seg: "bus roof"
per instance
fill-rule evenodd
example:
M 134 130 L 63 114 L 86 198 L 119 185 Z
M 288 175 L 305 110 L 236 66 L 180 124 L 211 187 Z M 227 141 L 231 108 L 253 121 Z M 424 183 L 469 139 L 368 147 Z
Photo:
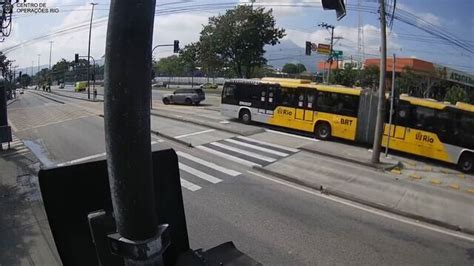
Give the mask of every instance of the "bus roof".
M 474 113 L 474 105 L 462 102 L 458 102 L 454 105 L 448 102 L 441 102 L 434 99 L 426 98 L 421 98 L 410 96 L 406 94 L 401 94 L 400 97 L 401 100 L 405 100 L 411 103 L 411 104 L 440 110 L 449 107 L 453 109 L 461 110 Z
M 263 82 L 273 83 L 277 83 L 283 87 L 296 88 L 300 87 L 305 88 L 316 89 L 322 91 L 333 92 L 345 94 L 356 95 L 360 95 L 362 89 L 358 88 L 352 88 L 336 85 L 326 85 L 314 83 L 309 80 L 301 79 L 294 79 L 276 78 L 268 77 L 266 78 L 262 78 Z
M 448 104 L 434 100 L 434 99 L 421 98 L 405 95 L 407 94 L 403 94 L 399 96 L 401 100 L 405 100 L 411 103 L 411 104 L 436 109 L 443 109 L 448 106 L 452 105 Z
M 471 112 L 474 112 L 474 105 L 462 102 L 457 102 L 455 106 L 460 109 Z

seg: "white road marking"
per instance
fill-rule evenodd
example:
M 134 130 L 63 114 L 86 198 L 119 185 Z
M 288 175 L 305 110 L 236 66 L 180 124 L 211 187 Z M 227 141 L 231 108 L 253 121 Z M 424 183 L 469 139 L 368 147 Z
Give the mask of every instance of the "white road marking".
M 74 164 L 85 161 L 101 157 L 106 155 L 105 151 L 104 153 L 97 154 L 77 159 L 62 163 L 55 165 L 58 167 Z
M 61 163 L 60 163 L 55 166 L 59 167 L 67 165 L 75 164 L 81 162 L 97 158 L 101 157 L 106 155 L 105 151 L 104 153 L 101 153 L 84 157 Z M 159 142 L 163 142 L 163 140 L 159 139 L 156 140 L 158 141 L 151 141 L 151 145 L 157 144 Z
M 193 192 L 198 190 L 202 188 L 201 187 L 190 182 L 182 178 L 180 178 L 181 184 L 181 186 L 191 191 L 193 191 Z
M 316 142 L 321 141 L 319 140 L 314 138 L 301 136 L 299 135 L 287 133 L 274 130 L 266 129 L 264 130 L 267 132 L 269 132 L 282 135 L 288 136 L 296 138 L 303 139 Z
M 448 235 L 473 242 L 474 242 L 474 236 L 472 236 L 458 232 L 452 231 L 432 225 L 411 220 L 411 219 L 401 216 L 372 208 L 353 203 L 347 200 L 342 199 L 335 196 L 326 195 L 319 192 L 308 189 L 282 181 L 251 171 L 247 171 L 247 172 L 259 177 L 297 190 L 319 197 L 336 202 L 341 204 L 384 217 L 390 219 L 404 223 L 416 226 L 440 233 Z
M 232 139 L 224 139 L 224 141 L 236 144 L 254 149 L 262 151 L 273 154 L 284 157 L 288 156 L 289 154 L 265 148 L 251 144 L 239 141 Z
M 259 166 L 261 167 L 262 165 L 249 161 L 230 155 L 204 146 L 197 146 L 196 148 L 206 151 L 206 152 L 214 154 L 220 157 L 225 158 L 234 162 L 242 164 L 248 166 L 252 167 L 253 166 Z
M 10 119 L 8 119 L 8 122 L 13 131 L 16 132 L 18 131 L 17 127 L 12 123 Z
M 221 182 L 222 180 L 213 176 L 207 174 L 199 170 L 193 168 L 182 163 L 179 163 L 179 169 L 180 169 L 193 175 L 205 180 L 214 184 Z
M 242 173 L 233 170 L 222 167 L 211 162 L 206 161 L 186 153 L 179 151 L 177 151 L 177 154 L 180 156 L 195 162 L 201 164 L 205 166 L 221 172 L 223 173 L 234 177 L 239 175 Z
M 219 147 L 220 147 L 224 149 L 232 151 L 251 157 L 261 160 L 269 162 L 273 162 L 277 160 L 276 159 L 268 157 L 255 153 L 237 148 L 230 146 L 217 142 L 213 142 L 209 144 Z
M 191 133 L 177 136 L 173 137 L 177 139 L 178 139 L 182 138 L 196 135 L 203 134 L 215 131 L 215 129 L 207 129 L 209 130 L 205 130 Z
M 266 142 L 251 138 L 242 136 L 237 136 L 237 138 L 245 140 L 256 143 L 265 145 L 277 148 L 291 152 L 295 153 L 299 151 L 300 150 L 296 149 L 280 145 Z

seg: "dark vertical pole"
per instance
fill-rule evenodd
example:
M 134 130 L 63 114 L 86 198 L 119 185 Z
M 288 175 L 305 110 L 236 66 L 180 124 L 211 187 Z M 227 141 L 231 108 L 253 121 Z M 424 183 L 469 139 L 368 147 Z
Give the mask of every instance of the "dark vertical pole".
M 96 4 L 97 3 L 91 3 L 92 7 L 90 22 L 89 34 L 88 47 L 88 56 L 87 75 L 87 87 L 88 99 L 90 99 L 90 55 L 91 37 L 92 22 L 93 18 L 94 8 Z
M 155 9 L 155 0 L 111 0 L 106 43 L 104 109 L 106 145 L 108 169 L 113 207 L 118 233 L 123 237 L 134 241 L 148 239 L 154 236 L 158 231 L 158 227 L 153 190 L 151 151 L 150 118 L 151 59 L 153 28 Z M 126 261 L 133 266 L 133 262 Z
M 377 163 L 380 161 L 381 145 L 383 131 L 384 127 L 385 107 L 385 86 L 386 64 L 386 31 L 385 8 L 385 0 L 380 0 L 380 16 L 381 38 L 381 49 L 380 72 L 379 82 L 378 103 L 377 116 L 374 139 L 372 157 L 371 159 L 372 163 Z
M 332 58 L 333 56 L 333 46 L 334 30 L 334 26 L 331 26 L 331 33 L 330 50 L 329 68 L 328 70 L 327 83 L 330 84 L 330 77 L 333 60 Z

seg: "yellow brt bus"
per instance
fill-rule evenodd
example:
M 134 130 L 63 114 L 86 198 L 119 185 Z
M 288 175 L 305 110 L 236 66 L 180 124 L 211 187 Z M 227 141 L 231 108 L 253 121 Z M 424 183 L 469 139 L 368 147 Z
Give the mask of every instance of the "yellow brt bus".
M 265 78 L 261 80 L 230 80 L 225 83 L 222 94 L 221 110 L 222 114 L 229 117 L 238 118 L 245 123 L 253 121 L 309 132 L 314 132 L 316 137 L 322 139 L 327 139 L 332 136 L 351 140 L 355 140 L 360 89 L 354 89 L 342 87 L 317 85 L 308 80 L 299 80 L 272 78 Z
M 308 80 L 272 78 L 265 78 L 257 80 L 239 79 L 226 81 L 222 92 L 221 113 L 226 116 L 240 119 L 244 124 L 252 121 L 314 133 L 315 137 L 323 140 L 335 137 L 355 141 L 361 131 L 358 127 L 359 122 L 366 118 L 357 116 L 368 112 L 358 112 L 361 105 L 361 89 L 315 84 Z M 474 167 L 474 106 L 463 103 L 452 105 L 427 99 L 421 99 L 402 95 L 396 102 L 392 119 L 394 125 L 388 126 L 388 111 L 382 145 L 391 149 L 413 154 L 456 164 L 464 171 L 472 171 Z
M 386 147 L 388 142 L 389 148 L 400 151 L 435 159 L 458 165 L 461 170 L 468 172 L 474 170 L 474 105 L 459 102 L 455 105 L 445 103 L 430 99 L 424 99 L 401 95 L 395 106 L 393 117 L 394 125 L 390 126 L 385 123 L 384 135 L 382 141 L 382 146 Z M 390 131 L 390 141 L 388 138 Z

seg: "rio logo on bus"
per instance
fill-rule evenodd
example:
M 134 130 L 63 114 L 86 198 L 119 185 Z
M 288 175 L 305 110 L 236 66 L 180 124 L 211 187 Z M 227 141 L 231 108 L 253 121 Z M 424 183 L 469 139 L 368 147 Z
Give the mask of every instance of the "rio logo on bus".
M 433 143 L 434 142 L 434 138 L 428 135 L 423 134 L 419 132 L 415 135 L 416 140 L 429 143 Z
M 293 112 L 292 111 L 287 109 L 279 108 L 277 111 L 278 114 L 281 115 L 285 115 L 292 116 L 293 114 Z

